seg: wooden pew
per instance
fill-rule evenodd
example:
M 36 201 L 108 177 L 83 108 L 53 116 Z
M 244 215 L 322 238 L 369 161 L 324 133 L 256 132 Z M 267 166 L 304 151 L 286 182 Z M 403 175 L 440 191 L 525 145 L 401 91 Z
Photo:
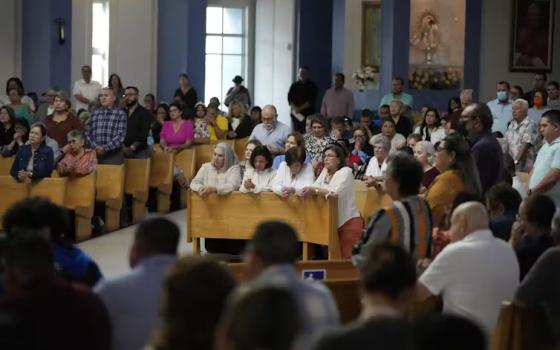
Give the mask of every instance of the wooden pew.
M 385 193 L 381 193 L 373 187 L 367 187 L 364 181 L 356 180 L 354 183 L 354 187 L 356 199 L 356 205 L 360 213 L 366 224 L 374 213 L 380 209 L 384 207 L 389 205 L 392 201 L 389 195 Z
M 350 260 L 311 260 L 307 261 L 298 261 L 295 265 L 295 269 L 303 279 L 302 272 L 307 270 L 325 270 L 325 279 L 347 279 L 352 278 L 357 279 L 359 275 L 358 269 L 354 266 Z M 246 263 L 229 263 L 228 267 L 235 277 L 237 281 L 241 281 L 246 280 L 246 276 L 244 275 L 246 267 Z
M 509 302 L 504 302 L 501 307 L 493 337 L 491 350 L 514 350 L 537 349 L 544 349 L 553 348 L 547 342 L 550 338 L 550 334 L 547 333 L 547 326 L 543 314 L 539 311 L 519 306 Z
M 256 195 L 236 192 L 226 195 L 219 196 L 214 194 L 204 198 L 188 190 L 187 201 L 187 239 L 193 242 L 193 249 L 196 254 L 200 252 L 200 238 L 245 239 L 251 238 L 257 225 L 266 220 L 282 220 L 290 224 L 300 235 L 299 240 L 303 242 L 303 260 L 309 260 L 308 243 L 327 245 L 329 250 L 329 259 L 340 259 L 340 249 L 337 228 L 337 198 L 314 197 L 303 199 L 298 197 L 282 198 L 270 192 L 262 193 Z
M 154 147 L 154 151 L 151 158 L 150 187 L 157 188 L 157 211 L 160 213 L 167 213 L 170 209 L 170 198 L 172 190 L 174 175 L 174 155 L 165 153 L 160 147 Z
M 43 197 L 49 199 L 53 203 L 64 208 L 66 191 L 67 182 L 67 178 L 57 177 L 51 177 L 49 178 L 44 178 L 38 181 L 31 183 L 30 188 L 30 197 Z
M 361 312 L 361 296 L 360 283 L 359 279 L 353 278 L 346 278 L 342 279 L 328 279 L 323 282 L 330 290 L 336 303 L 339 312 L 341 323 L 346 324 L 358 318 Z
M 82 241 L 91 237 L 92 230 L 91 223 L 94 212 L 96 193 L 96 171 L 86 176 L 78 177 L 68 177 L 66 188 L 65 205 L 66 208 L 74 211 L 75 223 L 75 237 L 76 241 Z
M 234 150 L 240 160 L 246 159 L 245 158 L 245 151 L 246 145 L 249 139 L 249 137 L 245 137 L 245 138 L 235 140 Z
M 182 170 L 185 177 L 189 184 L 196 174 L 195 171 L 197 154 L 195 148 L 185 149 L 175 154 L 175 165 Z M 187 192 L 188 188 L 183 187 L 181 190 L 181 202 L 183 207 L 186 207 L 187 201 Z
M 199 145 L 195 146 L 197 156 L 196 157 L 196 171 L 205 163 L 210 161 L 213 155 L 214 147 L 215 149 L 216 144 L 221 142 L 228 143 L 235 151 L 235 140 L 220 140 L 210 143 L 211 144 Z
M 113 231 L 120 228 L 120 211 L 123 205 L 125 173 L 125 165 L 116 165 L 98 164 L 96 170 L 97 174 L 96 181 L 96 201 L 103 202 L 105 203 L 105 224 L 108 231 Z
M 132 196 L 132 223 L 135 224 L 139 222 L 142 217 L 146 214 L 146 204 L 149 194 L 149 183 L 151 168 L 151 159 L 126 159 L 125 189 L 125 193 Z
M 0 176 L 10 176 L 10 171 L 15 157 L 1 157 L 0 155 Z
M 30 188 L 28 183 L 21 183 L 16 180 L 12 177 L 8 175 L 9 176 L 0 176 L 0 192 L 2 195 L 0 202 L 0 228 L 4 227 L 3 226 L 3 218 L 8 208 L 9 208 L 15 203 L 28 197 Z

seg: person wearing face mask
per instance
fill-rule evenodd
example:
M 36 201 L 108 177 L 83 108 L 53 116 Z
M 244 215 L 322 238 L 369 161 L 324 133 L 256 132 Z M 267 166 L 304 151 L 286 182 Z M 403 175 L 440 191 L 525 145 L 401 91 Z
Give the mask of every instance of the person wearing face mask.
M 533 105 L 528 111 L 528 115 L 529 119 L 538 124 L 542 116 L 545 112 L 549 110 L 545 105 L 546 100 L 545 97 L 546 95 L 539 91 L 536 91 L 532 100 Z
M 543 105 L 546 105 L 547 97 L 546 85 L 547 77 L 546 73 L 536 73 L 533 79 L 532 85 L 533 89 L 525 94 L 523 98 L 529 102 L 529 107 L 534 107 L 534 97 L 536 92 L 540 92 L 543 97 Z
M 503 135 L 507 130 L 508 124 L 511 120 L 512 116 L 512 104 L 509 98 L 510 84 L 506 81 L 500 81 L 497 85 L 497 92 L 496 94 L 497 98 L 488 102 L 487 105 L 490 109 L 494 121 L 493 122 L 492 131 L 495 132 L 500 131 Z
M 123 145 L 123 152 L 126 158 L 149 158 L 150 152 L 147 142 L 153 118 L 151 112 L 139 104 L 138 100 L 139 92 L 137 88 L 133 86 L 128 86 L 125 90 L 125 103 L 128 114 L 127 123 L 126 134 Z

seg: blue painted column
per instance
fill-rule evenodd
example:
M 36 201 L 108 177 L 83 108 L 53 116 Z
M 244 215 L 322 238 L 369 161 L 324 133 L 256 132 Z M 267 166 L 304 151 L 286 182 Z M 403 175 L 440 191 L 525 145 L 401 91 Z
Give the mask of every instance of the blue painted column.
M 160 0 L 158 4 L 158 47 L 157 98 L 161 101 L 172 101 L 174 91 L 178 86 L 178 75 L 185 72 L 189 75 L 191 85 L 196 89 L 199 101 L 204 99 L 205 62 L 205 29 L 207 0 Z
M 331 87 L 332 76 L 335 72 L 332 69 L 332 54 L 333 40 L 332 36 L 333 16 L 333 0 L 299 0 L 297 4 L 298 8 L 298 65 L 309 65 L 311 69 L 311 78 L 318 86 L 319 94 L 317 103 L 319 104 L 325 90 Z
M 71 15 L 72 9 L 70 0 L 24 0 L 22 4 L 22 79 L 27 92 L 33 91 L 39 94 L 46 91 L 49 86 L 55 86 L 69 93 L 71 82 Z M 58 26 L 54 20 L 58 18 L 64 19 L 66 39 L 64 43 L 60 44 L 58 38 Z

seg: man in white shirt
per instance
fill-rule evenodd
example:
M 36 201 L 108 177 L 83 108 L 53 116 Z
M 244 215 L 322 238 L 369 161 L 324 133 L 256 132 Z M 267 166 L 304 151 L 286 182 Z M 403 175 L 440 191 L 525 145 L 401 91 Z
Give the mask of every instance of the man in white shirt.
M 103 280 L 95 287 L 95 291 L 103 301 L 109 314 L 113 331 L 112 338 L 112 349 L 134 350 L 143 348 L 150 338 L 159 318 L 161 293 L 163 280 L 167 271 L 176 261 L 177 251 L 180 234 L 179 228 L 172 222 L 162 217 L 154 217 L 141 222 L 135 233 L 134 241 L 129 254 L 129 259 L 132 270 L 124 275 L 108 280 Z
M 417 300 L 422 301 L 432 295 L 441 295 L 443 299 L 443 311 L 465 317 L 477 323 L 490 337 L 493 333 L 502 301 L 511 301 L 519 281 L 519 266 L 515 253 L 508 243 L 494 237 L 488 226 L 489 219 L 486 209 L 482 204 L 474 202 L 468 202 L 457 207 L 452 215 L 450 233 L 451 242 L 435 259 L 420 277 L 417 286 Z
M 90 65 L 84 65 L 81 70 L 82 78 L 74 83 L 73 91 L 73 95 L 76 101 L 75 110 L 78 111 L 81 109 L 87 109 L 90 102 L 97 100 L 99 94 L 102 87 L 100 83 L 95 81 L 91 80 L 92 71 Z
M 512 104 L 509 98 L 510 84 L 506 81 L 500 81 L 497 85 L 497 98 L 488 102 L 487 105 L 490 109 L 492 113 L 493 119 L 493 124 L 492 131 L 496 132 L 498 131 L 505 135 L 508 127 L 508 123 L 512 120 Z

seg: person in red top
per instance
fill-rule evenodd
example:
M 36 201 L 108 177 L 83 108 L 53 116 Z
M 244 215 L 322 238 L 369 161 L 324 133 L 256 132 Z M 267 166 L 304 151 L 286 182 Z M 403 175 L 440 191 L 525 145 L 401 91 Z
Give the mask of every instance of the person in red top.
M 88 350 L 111 349 L 111 327 L 107 312 L 101 300 L 87 288 L 70 284 L 59 277 L 55 269 L 53 257 L 49 243 L 40 236 L 40 232 L 21 232 L 17 237 L 11 238 L 4 253 L 5 270 L 4 275 L 6 295 L 0 302 L 0 333 L 7 336 L 0 339 L 1 349 L 49 349 L 66 350 L 75 349 Z
M 54 97 L 54 113 L 46 117 L 44 123 L 47 128 L 47 135 L 58 143 L 59 147 L 62 148 L 67 144 L 67 134 L 72 130 L 81 130 L 82 126 L 78 118 L 73 114 L 69 110 L 71 106 L 71 102 L 63 94 L 59 93 Z

